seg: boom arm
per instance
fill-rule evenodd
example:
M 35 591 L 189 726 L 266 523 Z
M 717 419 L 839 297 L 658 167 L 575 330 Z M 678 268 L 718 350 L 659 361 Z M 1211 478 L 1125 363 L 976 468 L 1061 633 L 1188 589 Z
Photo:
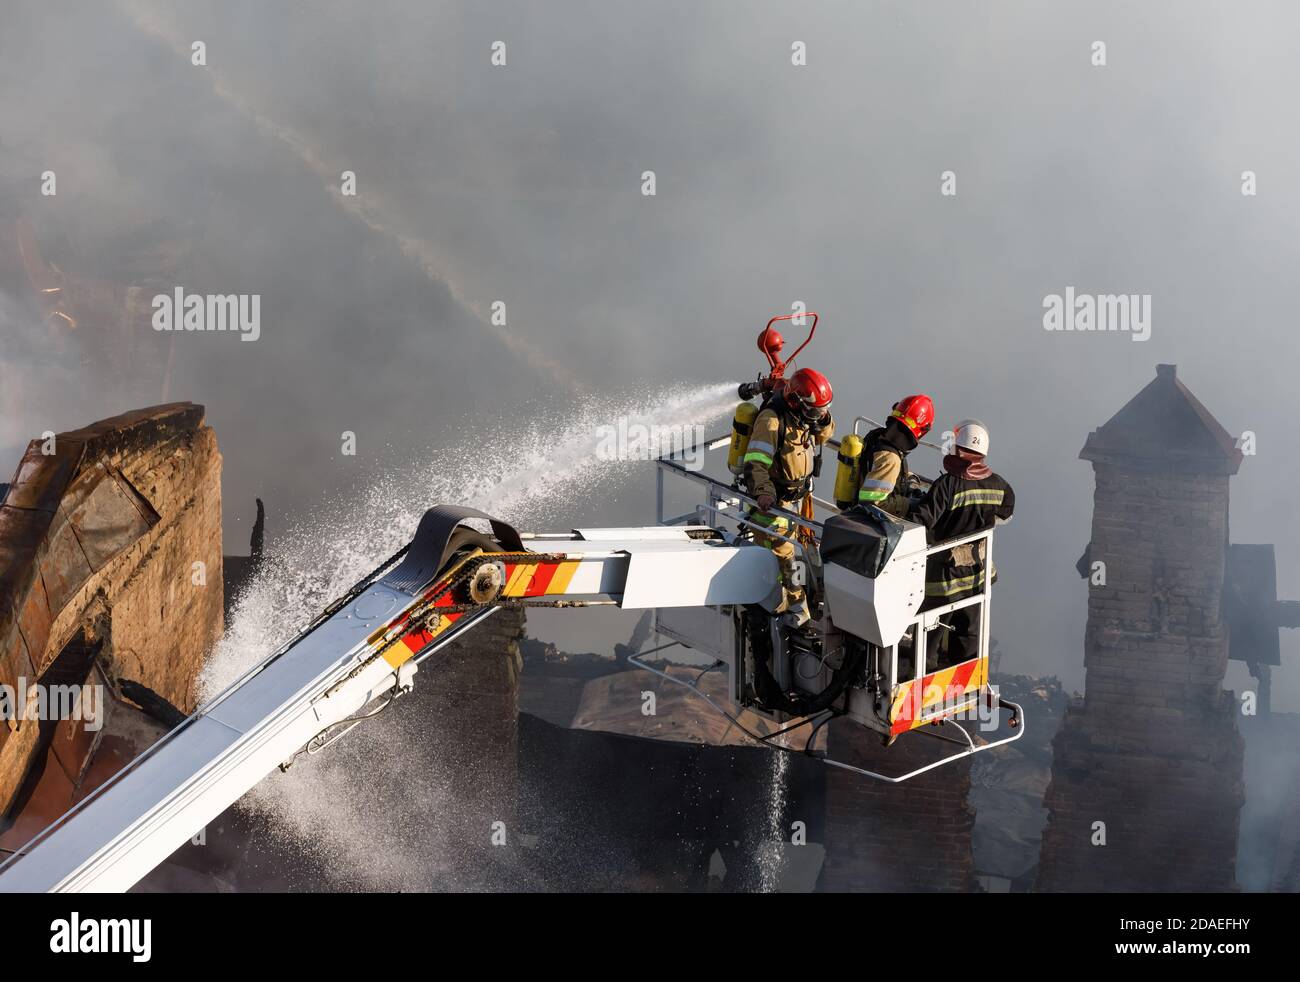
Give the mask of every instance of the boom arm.
M 344 597 L 332 604 L 306 631 L 237 681 L 35 838 L 0 867 L 0 891 L 121 891 L 130 887 L 278 766 L 287 766 L 302 750 L 316 751 L 345 732 L 366 705 L 410 690 L 419 663 L 506 604 L 573 606 L 601 603 L 629 608 L 771 603 L 777 591 L 777 564 L 769 550 L 738 544 L 705 526 L 580 530 L 570 534 L 523 538 L 503 523 L 493 522 L 496 544 L 464 527 L 465 519 L 489 517 L 467 509 L 440 507 L 427 512 L 410 547 L 373 572 Z M 466 549 L 462 543 L 475 537 L 481 545 Z

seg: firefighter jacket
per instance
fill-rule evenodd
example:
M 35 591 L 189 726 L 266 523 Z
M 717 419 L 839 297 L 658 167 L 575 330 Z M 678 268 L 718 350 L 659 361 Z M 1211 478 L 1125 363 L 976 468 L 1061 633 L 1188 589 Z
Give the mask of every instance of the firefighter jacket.
M 903 426 L 890 420 L 890 425 L 872 430 L 863 439 L 862 466 L 857 499 L 860 504 L 876 506 L 887 512 L 899 516 L 906 515 L 908 504 L 905 493 L 909 472 L 905 456 L 918 445 L 915 436 Z
M 753 497 L 770 493 L 778 502 L 793 502 L 800 499 L 811 490 L 817 449 L 834 435 L 834 421 L 828 411 L 823 421 L 809 426 L 786 408 L 779 396 L 760 412 L 754 421 L 744 461 L 744 475 L 748 492 Z
M 1008 521 L 1014 512 L 1014 492 L 1010 485 L 982 462 L 950 455 L 944 459 L 945 472 L 933 484 L 923 498 L 912 506 L 907 518 L 926 527 L 930 545 L 994 528 L 997 520 Z M 931 608 L 973 595 L 984 588 L 986 541 L 965 544 L 931 556 L 927 563 L 925 605 Z

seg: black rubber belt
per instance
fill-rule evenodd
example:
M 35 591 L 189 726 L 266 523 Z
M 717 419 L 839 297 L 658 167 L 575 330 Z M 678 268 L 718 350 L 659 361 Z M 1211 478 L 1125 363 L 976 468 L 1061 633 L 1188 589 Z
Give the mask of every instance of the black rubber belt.
M 520 535 L 512 526 L 473 508 L 450 505 L 439 505 L 428 509 L 422 517 L 409 549 L 400 565 L 383 577 L 382 583 L 394 589 L 413 594 L 432 580 L 445 564 L 450 538 L 466 519 L 481 519 L 489 522 L 495 537 L 506 551 L 521 552 L 525 551 Z

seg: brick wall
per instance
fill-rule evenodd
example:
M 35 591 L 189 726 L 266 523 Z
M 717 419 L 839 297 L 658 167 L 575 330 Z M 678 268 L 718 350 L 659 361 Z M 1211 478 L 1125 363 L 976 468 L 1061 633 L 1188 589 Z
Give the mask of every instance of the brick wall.
M 1227 664 L 1227 634 L 1220 607 L 1228 531 L 1228 476 L 1167 473 L 1132 473 L 1101 463 L 1097 467 L 1090 561 L 1105 563 L 1105 584 L 1089 588 L 1085 661 L 1088 699 L 1101 713 L 1112 707 L 1141 706 L 1182 711 L 1191 704 L 1211 706 L 1217 702 Z
M 179 403 L 124 414 L 29 446 L 0 507 L 0 683 L 15 687 L 20 678 L 38 682 L 70 644 L 95 644 L 98 662 L 111 685 L 124 678 L 142 683 L 187 712 L 196 707 L 195 679 L 207 650 L 223 631 L 220 479 L 222 458 L 201 406 Z M 39 727 L 32 721 L 0 721 L 0 816 L 10 807 L 33 760 L 39 755 Z
M 970 762 L 955 762 L 921 775 L 897 786 L 835 768 L 828 768 L 826 778 L 825 860 L 818 888 L 825 891 L 920 892 L 964 892 L 976 889 L 971 845 L 975 814 L 969 804 Z M 833 758 L 886 774 L 901 773 L 934 760 L 944 746 L 916 734 L 885 749 L 879 737 L 856 724 L 838 719 L 829 724 L 828 753 Z
M 447 835 L 462 842 L 488 845 L 491 822 L 501 821 L 514 828 L 516 804 L 519 679 L 523 663 L 518 644 L 524 629 L 524 611 L 506 607 L 493 614 L 462 639 L 447 646 L 422 665 L 416 688 L 427 724 L 428 745 L 437 748 L 438 766 L 443 770 L 451 800 L 456 803 L 455 814 L 447 815 Z
M 1045 891 L 1226 891 L 1234 888 L 1239 812 L 1244 799 L 1241 775 L 1243 748 L 1231 703 L 1214 712 L 1151 718 L 1113 714 L 1100 718 L 1080 703 L 1071 707 L 1054 741 L 1053 778 L 1043 802 L 1050 812 L 1041 850 L 1037 889 Z M 1104 844 L 1094 845 L 1098 823 L 1104 823 Z

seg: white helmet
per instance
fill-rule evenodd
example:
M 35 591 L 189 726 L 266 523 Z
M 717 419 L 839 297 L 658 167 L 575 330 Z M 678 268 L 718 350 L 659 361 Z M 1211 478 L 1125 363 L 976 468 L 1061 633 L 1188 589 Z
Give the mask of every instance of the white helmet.
M 989 432 L 982 422 L 974 419 L 967 419 L 958 423 L 954 430 L 955 446 L 982 455 L 987 455 L 989 443 Z

